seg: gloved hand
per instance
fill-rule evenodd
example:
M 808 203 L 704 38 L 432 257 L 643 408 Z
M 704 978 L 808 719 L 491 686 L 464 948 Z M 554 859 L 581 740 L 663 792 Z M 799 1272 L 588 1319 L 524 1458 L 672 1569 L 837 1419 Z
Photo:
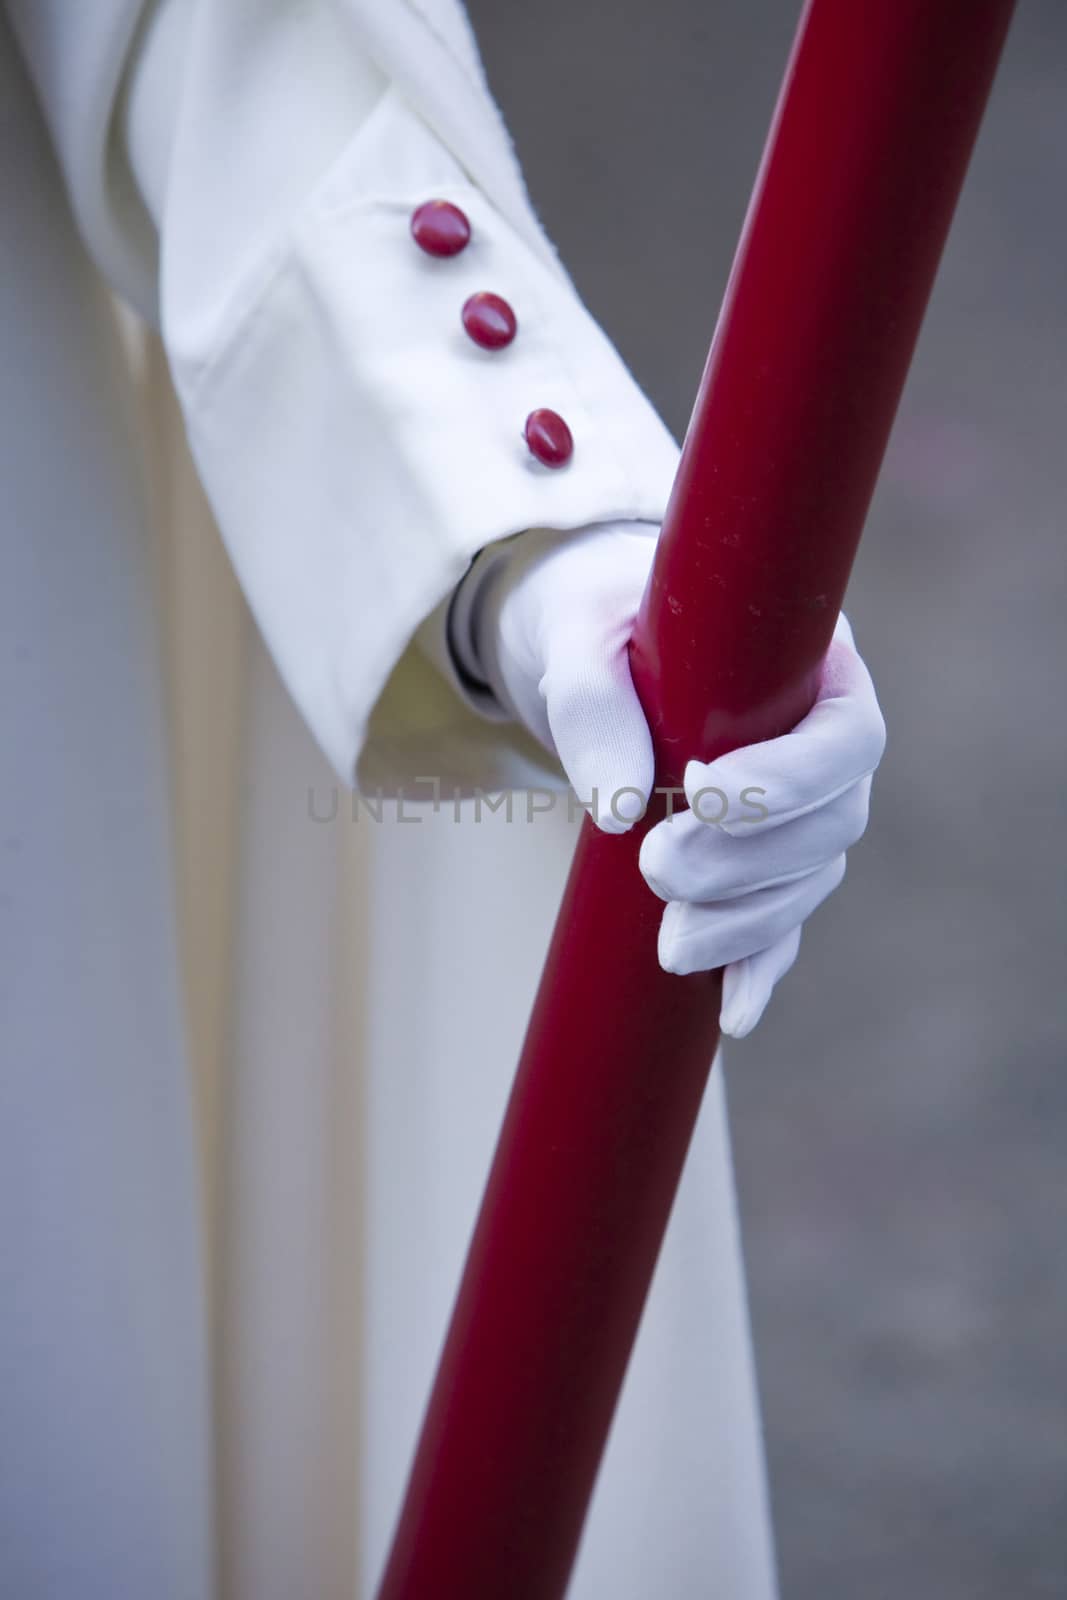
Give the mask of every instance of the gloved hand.
M 776 984 L 797 958 L 802 923 L 843 879 L 846 852 L 866 827 L 871 777 L 884 749 L 885 731 L 874 688 L 842 614 L 825 663 L 816 705 L 789 735 L 729 753 L 710 764 L 690 760 L 683 778 L 687 805 L 651 829 L 640 847 L 640 868 L 651 889 L 666 902 L 657 946 L 665 970 L 680 973 L 725 967 L 721 1031 L 741 1038 L 757 1024 Z M 458 618 L 462 660 L 487 680 L 498 700 L 556 754 L 579 801 L 595 800 L 594 821 L 607 832 L 624 832 L 642 814 L 654 781 L 651 737 L 630 677 L 626 647 L 655 549 L 655 529 L 647 524 L 606 524 L 575 535 L 534 530 L 488 551 L 468 581 Z

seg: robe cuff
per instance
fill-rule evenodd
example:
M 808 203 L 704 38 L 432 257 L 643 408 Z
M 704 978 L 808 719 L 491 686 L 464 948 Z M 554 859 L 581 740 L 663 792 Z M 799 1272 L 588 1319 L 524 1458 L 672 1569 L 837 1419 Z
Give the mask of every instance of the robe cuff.
M 273 248 L 255 259 L 248 278 L 218 302 L 184 294 L 182 263 L 164 278 L 164 332 L 195 458 L 246 594 L 288 688 L 339 774 L 353 782 L 384 691 L 420 627 L 457 587 L 478 551 L 529 528 L 572 530 L 612 520 L 661 521 L 676 467 L 678 448 L 560 267 L 532 249 L 393 90 L 389 90 Z M 411 215 L 428 198 L 449 201 L 470 221 L 470 243 L 450 258 L 435 258 L 412 238 Z M 518 334 L 504 349 L 481 349 L 464 329 L 461 311 L 471 294 L 487 290 L 505 297 L 517 315 Z M 525 418 L 539 407 L 558 412 L 573 435 L 573 457 L 557 469 L 535 459 L 524 438 Z M 376 724 L 375 736 L 396 751 L 412 729 L 426 730 L 426 704 L 411 705 L 417 677 L 408 672 L 406 727 Z M 494 714 L 476 693 L 481 725 Z

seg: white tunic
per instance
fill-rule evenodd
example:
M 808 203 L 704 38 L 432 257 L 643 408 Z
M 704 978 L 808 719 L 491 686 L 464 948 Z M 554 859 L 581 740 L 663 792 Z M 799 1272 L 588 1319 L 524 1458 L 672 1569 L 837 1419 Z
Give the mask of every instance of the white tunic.
M 0 1469 L 0 1585 L 6 1594 L 194 1597 L 212 1592 L 216 1532 L 222 1594 L 250 1598 L 370 1594 L 380 1568 L 571 843 L 562 814 L 533 826 L 426 816 L 415 826 L 344 820 L 326 822 L 336 781 L 216 572 L 206 515 L 175 433 L 179 417 L 234 567 L 291 698 L 339 774 L 396 786 L 428 772 L 461 784 L 545 781 L 544 760 L 521 732 L 478 720 L 409 640 L 485 542 L 528 527 L 661 516 L 676 448 L 569 284 L 531 212 L 461 13 L 452 5 L 164 3 L 112 0 L 90 7 L 12 3 L 8 9 L 36 80 L 81 231 L 112 285 L 161 326 L 180 411 L 142 374 L 143 422 L 154 442 L 152 492 L 171 677 L 170 731 L 189 1009 L 213 1230 L 214 1369 L 207 1360 L 194 1136 L 179 990 L 144 501 L 108 309 L 79 248 L 11 40 L 3 39 L 5 231 L 0 323 L 4 331 L 5 671 L 4 891 L 0 1399 L 5 1464 Z M 579 1556 L 574 1595 L 771 1595 L 773 1578 L 721 1087 L 715 1075 Z M 432 195 L 454 199 L 473 221 L 472 246 L 450 263 L 420 256 L 406 229 L 412 205 Z M 458 306 L 479 287 L 507 294 L 523 333 L 503 359 L 475 350 L 458 329 Z M 518 432 L 536 404 L 560 410 L 576 436 L 575 463 L 565 474 L 532 472 Z

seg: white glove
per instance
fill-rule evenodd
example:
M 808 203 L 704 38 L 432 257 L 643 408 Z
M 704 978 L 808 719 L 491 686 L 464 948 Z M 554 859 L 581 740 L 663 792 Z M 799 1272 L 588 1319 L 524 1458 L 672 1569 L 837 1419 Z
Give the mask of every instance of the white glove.
M 842 614 L 824 666 L 816 705 L 789 735 L 729 753 L 710 764 L 690 760 L 684 776 L 686 806 L 651 829 L 640 848 L 640 868 L 651 889 L 666 902 L 658 943 L 660 963 L 672 973 L 725 967 L 721 1031 L 741 1038 L 758 1023 L 776 983 L 796 960 L 802 923 L 844 877 L 846 849 L 861 836 L 867 821 L 871 777 L 884 749 L 884 725 L 871 680 Z M 654 782 L 652 741 L 629 672 L 627 644 L 655 550 L 655 529 L 646 523 L 608 524 L 573 534 L 534 530 L 486 552 L 462 586 L 451 626 L 461 664 L 487 681 L 499 701 L 557 755 L 579 801 L 594 801 L 593 818 L 605 832 L 624 832 L 643 812 Z

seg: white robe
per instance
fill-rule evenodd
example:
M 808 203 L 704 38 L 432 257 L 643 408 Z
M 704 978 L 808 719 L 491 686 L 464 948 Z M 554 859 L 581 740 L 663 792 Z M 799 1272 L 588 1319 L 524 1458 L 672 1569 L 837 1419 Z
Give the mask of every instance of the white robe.
M 410 826 L 345 821 L 319 822 L 335 785 L 226 580 L 153 353 L 140 377 L 156 540 L 148 552 L 136 456 L 109 314 L 65 214 L 60 186 L 9 40 L 4 39 L 4 206 L 4 343 L 5 641 L 13 641 L 5 805 L 4 1077 L 0 1113 L 0 1401 L 5 1464 L 0 1470 L 0 1578 L 5 1594 L 194 1597 L 212 1592 L 212 1548 L 226 1597 L 368 1596 L 380 1567 L 571 844 L 563 818 L 456 825 L 448 811 Z M 292 696 L 340 773 L 395 784 L 427 770 L 463 782 L 536 781 L 542 768 L 529 740 L 474 717 L 408 641 L 486 539 L 540 523 L 575 527 L 610 516 L 658 517 L 675 453 L 660 424 L 562 275 L 530 211 L 460 15 L 453 7 L 304 7 L 297 41 L 260 4 L 161 7 L 158 38 L 134 33 L 139 6 L 115 2 L 73 18 L 53 5 L 14 6 L 83 233 L 114 286 L 152 312 L 157 224 L 163 241 L 163 329 L 181 414 L 230 554 Z M 719 1075 L 714 1077 L 578 1559 L 574 1595 L 771 1595 L 774 1577 Z M 485 247 L 463 269 L 506 286 L 522 315 L 522 351 L 498 368 L 441 337 L 468 280 L 432 273 L 397 224 L 431 191 L 458 199 Z M 532 476 L 512 437 L 516 405 L 556 404 L 576 431 L 575 470 Z M 160 744 L 149 554 L 160 582 L 169 685 L 170 771 Z M 187 1027 L 179 999 L 166 787 L 174 803 Z M 187 1059 L 195 1061 L 209 1248 L 202 1248 Z M 143 205 L 113 146 L 118 101 L 140 159 Z M 309 101 L 319 118 L 292 170 L 282 170 Z M 394 348 L 398 306 L 408 347 Z

